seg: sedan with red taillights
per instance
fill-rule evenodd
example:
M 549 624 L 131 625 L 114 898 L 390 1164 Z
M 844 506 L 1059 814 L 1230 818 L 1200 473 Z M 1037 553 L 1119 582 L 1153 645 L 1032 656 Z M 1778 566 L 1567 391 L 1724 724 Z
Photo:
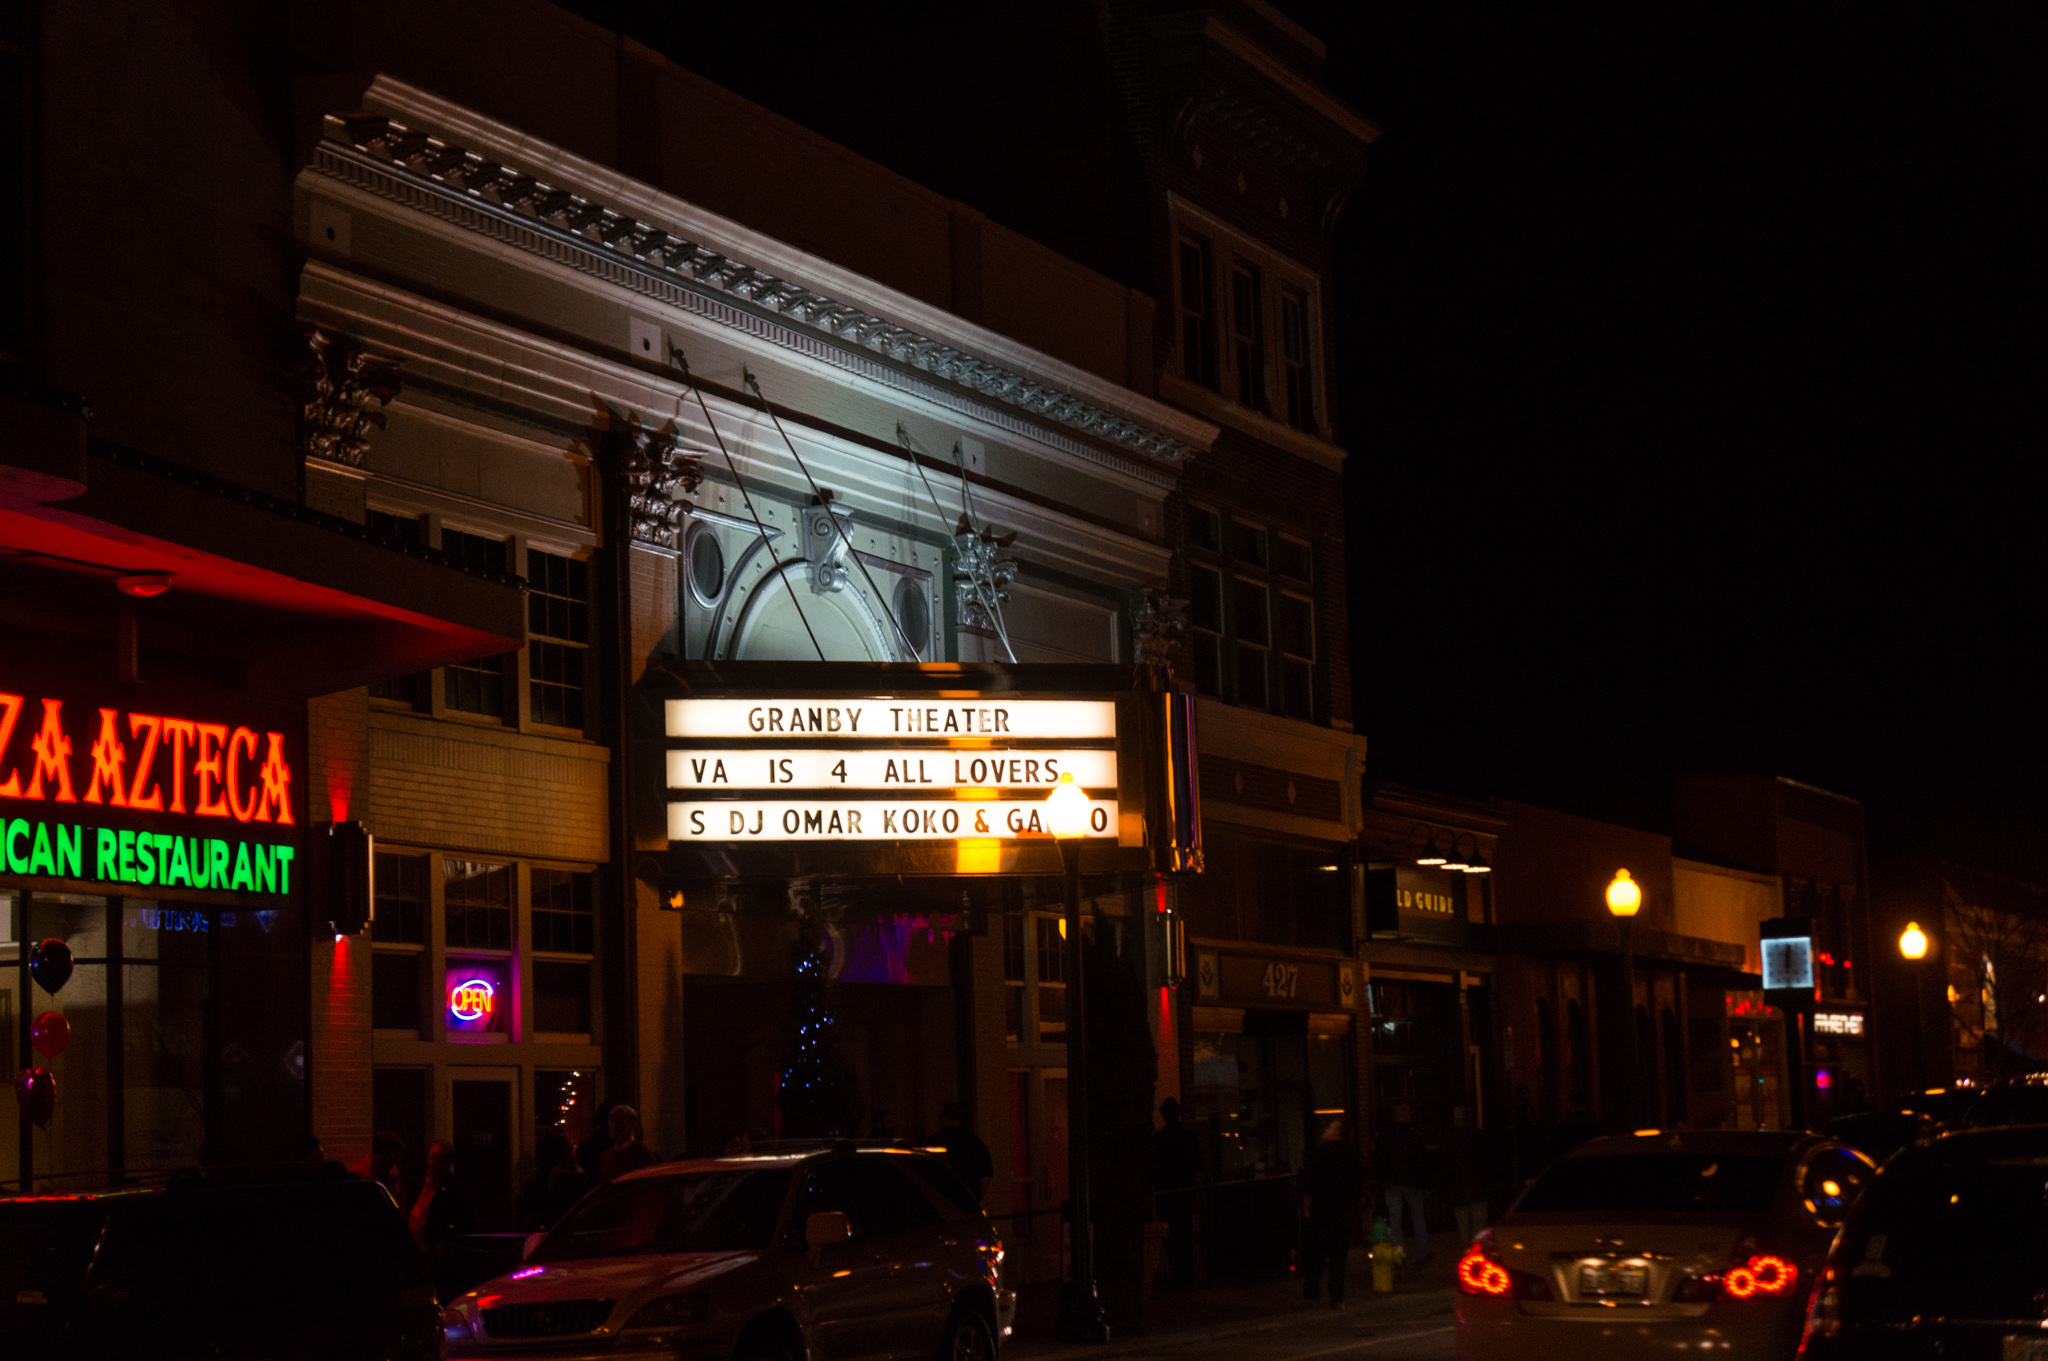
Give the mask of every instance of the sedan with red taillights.
M 1487 1359 L 1705 1356 L 1790 1360 L 1798 1350 L 1807 1298 L 1832 1237 L 1874 1170 L 1868 1158 L 1836 1141 L 1788 1131 L 1645 1131 L 1593 1140 L 1552 1164 L 1458 1262 L 1457 1354 L 1466 1361 Z

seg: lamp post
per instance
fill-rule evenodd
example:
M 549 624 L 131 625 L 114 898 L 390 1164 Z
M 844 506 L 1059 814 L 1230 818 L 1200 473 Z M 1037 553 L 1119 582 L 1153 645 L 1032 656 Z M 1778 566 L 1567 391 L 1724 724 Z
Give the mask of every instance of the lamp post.
M 1901 955 L 1909 964 L 1916 1003 L 1917 1022 L 1916 1035 L 1918 1089 L 1923 1090 L 1927 1087 L 1929 1078 L 1928 1070 L 1923 967 L 1920 963 L 1928 952 L 1928 939 L 1916 922 L 1909 921 L 1898 942 Z
M 1089 823 L 1090 801 L 1066 771 L 1047 799 L 1047 823 L 1061 853 L 1064 872 L 1064 914 L 1066 942 L 1066 1017 L 1070 1234 L 1070 1275 L 1061 1304 L 1057 1333 L 1062 1342 L 1108 1342 L 1110 1331 L 1100 1303 L 1093 1267 L 1092 1214 L 1089 1167 L 1089 1118 L 1085 994 L 1080 906 L 1080 850 Z
M 1641 905 L 1641 890 L 1626 868 L 1618 870 L 1606 889 L 1605 897 L 1607 909 L 1621 924 L 1621 969 L 1623 984 L 1623 1016 L 1626 1108 L 1627 1122 L 1632 1129 L 1639 1117 L 1638 1084 L 1638 1045 L 1633 988 L 1632 920 Z

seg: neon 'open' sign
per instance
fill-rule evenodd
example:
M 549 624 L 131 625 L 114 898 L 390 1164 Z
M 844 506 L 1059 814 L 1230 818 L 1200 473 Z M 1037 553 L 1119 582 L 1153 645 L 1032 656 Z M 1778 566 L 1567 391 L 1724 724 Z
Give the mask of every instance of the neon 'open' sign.
M 480 978 L 468 978 L 452 985 L 449 992 L 449 1011 L 454 1020 L 467 1024 L 472 1024 L 489 1018 L 493 1013 L 495 1005 L 495 985 L 488 980 Z

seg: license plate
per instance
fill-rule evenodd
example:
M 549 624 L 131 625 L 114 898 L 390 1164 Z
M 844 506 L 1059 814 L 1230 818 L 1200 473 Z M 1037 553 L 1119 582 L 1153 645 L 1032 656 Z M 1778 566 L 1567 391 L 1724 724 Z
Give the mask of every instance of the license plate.
M 2037 1336 L 2007 1335 L 2003 1340 L 2002 1361 L 2048 1361 L 2048 1340 Z
M 1581 1264 L 1579 1279 L 1579 1296 L 1586 1297 L 1644 1296 L 1647 1286 L 1647 1267 L 1641 1264 L 1610 1263 L 1604 1264 Z

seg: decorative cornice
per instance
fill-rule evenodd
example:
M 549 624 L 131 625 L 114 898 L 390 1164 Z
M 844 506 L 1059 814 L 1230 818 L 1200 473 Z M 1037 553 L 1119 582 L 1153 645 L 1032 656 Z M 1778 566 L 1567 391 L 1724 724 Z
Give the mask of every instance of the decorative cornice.
M 311 170 L 709 319 L 960 410 L 971 403 L 977 415 L 1080 456 L 1165 486 L 1193 449 L 1178 438 L 1055 387 L 698 244 L 376 113 L 329 116 Z M 1146 459 L 1124 458 L 1046 427 L 1049 421 Z

